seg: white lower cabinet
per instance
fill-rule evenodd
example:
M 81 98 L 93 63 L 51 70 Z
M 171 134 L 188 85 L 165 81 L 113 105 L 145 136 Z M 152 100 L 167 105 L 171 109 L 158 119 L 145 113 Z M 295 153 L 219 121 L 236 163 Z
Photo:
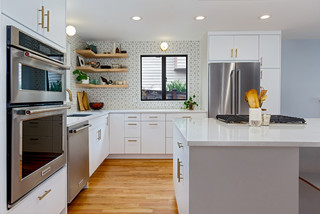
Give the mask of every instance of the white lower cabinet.
M 188 119 L 207 118 L 207 112 L 191 112 L 173 113 L 169 112 L 165 113 L 149 113 L 111 113 L 109 116 L 110 125 L 109 129 L 110 133 L 110 154 L 172 154 L 173 150 L 173 133 L 174 119 Z
M 175 136 L 173 139 L 173 180 L 175 191 L 177 204 L 179 213 L 184 214 L 188 214 L 189 212 L 189 148 L 186 143 L 186 142 L 178 131 L 175 130 Z
M 110 114 L 109 116 L 110 126 L 109 131 L 110 129 L 110 137 L 109 135 L 110 143 L 110 154 L 124 154 L 124 131 L 125 127 L 124 120 L 124 114 Z
M 125 138 L 125 153 L 128 154 L 139 154 L 141 153 L 140 138 Z
M 106 127 L 106 117 L 104 116 L 105 117 L 100 117 L 96 119 L 91 120 L 88 122 L 92 125 L 89 129 L 89 176 L 91 176 L 94 172 L 100 165 L 106 157 L 106 149 L 105 135 Z
M 166 138 L 166 154 L 172 154 L 173 152 L 173 138 Z
M 67 167 L 64 167 L 58 171 L 37 187 L 24 199 L 20 202 L 7 213 L 11 214 L 58 214 L 62 212 L 66 208 L 67 204 Z
M 141 151 L 142 154 L 165 154 L 165 122 L 155 122 L 149 121 L 151 122 L 141 122 Z

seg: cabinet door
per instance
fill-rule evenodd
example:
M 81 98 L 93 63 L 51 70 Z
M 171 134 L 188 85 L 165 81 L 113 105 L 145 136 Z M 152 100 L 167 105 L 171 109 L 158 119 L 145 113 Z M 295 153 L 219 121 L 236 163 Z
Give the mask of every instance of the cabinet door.
M 141 134 L 141 148 L 142 154 L 165 154 L 165 122 L 141 122 L 142 129 Z
M 260 38 L 260 56 L 261 68 L 280 68 L 281 50 L 281 36 L 279 35 L 261 35 Z
M 107 158 L 110 152 L 110 147 L 109 132 L 109 117 L 106 117 L 106 123 L 105 138 L 104 142 L 105 146 L 105 158 Z
M 110 114 L 109 117 L 110 121 L 110 125 L 109 129 L 110 131 L 109 135 L 110 143 L 110 154 L 124 154 L 124 127 L 125 129 L 124 120 L 124 114 Z
M 237 35 L 239 36 L 234 36 L 234 42 L 235 56 L 234 54 L 235 60 L 241 60 L 258 61 L 259 59 L 259 36 L 257 35 Z
M 39 24 L 41 20 L 41 14 L 40 10 L 42 5 L 42 0 L 30 0 L 26 1 L 16 0 L 3 0 L 2 2 L 3 8 L 2 13 L 6 14 L 6 15 L 32 30 L 36 32 L 42 28 Z
M 45 10 L 46 15 L 49 11 L 49 16 L 45 16 L 45 26 L 48 27 L 49 25 L 49 31 L 46 30 L 48 29 L 43 29 L 43 35 L 52 41 L 64 48 L 66 48 L 66 0 L 43 0 L 43 3 Z
M 267 99 L 263 104 L 262 108 L 268 109 L 266 113 L 271 114 L 280 114 L 281 94 L 281 74 L 280 69 L 262 69 L 261 72 L 261 86 L 268 90 L 267 95 Z
M 226 36 L 224 35 L 222 36 L 209 36 L 209 40 L 208 57 L 209 60 L 222 61 L 228 61 L 233 60 L 234 52 L 234 39 L 233 35 Z
M 172 154 L 173 152 L 173 138 L 172 137 L 170 138 L 166 138 L 166 154 Z

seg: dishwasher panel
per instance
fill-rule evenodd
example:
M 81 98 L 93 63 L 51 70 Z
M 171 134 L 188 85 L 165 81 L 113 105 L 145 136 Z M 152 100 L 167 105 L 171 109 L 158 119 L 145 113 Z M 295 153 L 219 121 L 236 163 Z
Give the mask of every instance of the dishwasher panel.
M 68 128 L 68 156 L 67 154 L 68 160 L 68 203 L 71 203 L 72 201 L 85 186 L 89 179 L 89 132 L 88 128 L 92 125 L 88 125 L 88 121 L 84 122 Z

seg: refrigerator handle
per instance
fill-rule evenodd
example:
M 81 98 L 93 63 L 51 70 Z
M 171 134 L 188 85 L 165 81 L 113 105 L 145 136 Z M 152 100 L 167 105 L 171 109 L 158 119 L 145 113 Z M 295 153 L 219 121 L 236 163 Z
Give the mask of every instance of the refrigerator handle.
M 236 114 L 236 89 L 235 76 L 235 72 L 233 69 L 230 73 L 231 83 L 231 114 Z
M 241 70 L 239 70 L 241 69 L 237 70 L 237 76 L 236 74 L 237 83 L 237 88 L 236 86 L 237 93 L 236 91 L 237 95 L 236 95 L 237 97 L 237 102 L 236 106 L 237 106 L 236 110 L 236 114 L 240 114 L 241 110 Z

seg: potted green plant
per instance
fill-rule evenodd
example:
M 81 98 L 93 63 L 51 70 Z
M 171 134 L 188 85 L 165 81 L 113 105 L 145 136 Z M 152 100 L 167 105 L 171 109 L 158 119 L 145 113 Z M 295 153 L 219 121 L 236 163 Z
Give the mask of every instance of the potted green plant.
M 190 110 L 194 110 L 194 106 L 198 106 L 197 102 L 193 100 L 196 96 L 194 94 L 191 98 L 190 96 L 189 99 L 184 102 L 185 108 L 186 109 Z
M 77 70 L 73 71 L 74 76 L 75 75 L 79 75 L 76 77 L 77 80 L 82 82 L 82 84 L 89 84 L 89 78 L 86 73 L 84 73 L 78 70 Z

